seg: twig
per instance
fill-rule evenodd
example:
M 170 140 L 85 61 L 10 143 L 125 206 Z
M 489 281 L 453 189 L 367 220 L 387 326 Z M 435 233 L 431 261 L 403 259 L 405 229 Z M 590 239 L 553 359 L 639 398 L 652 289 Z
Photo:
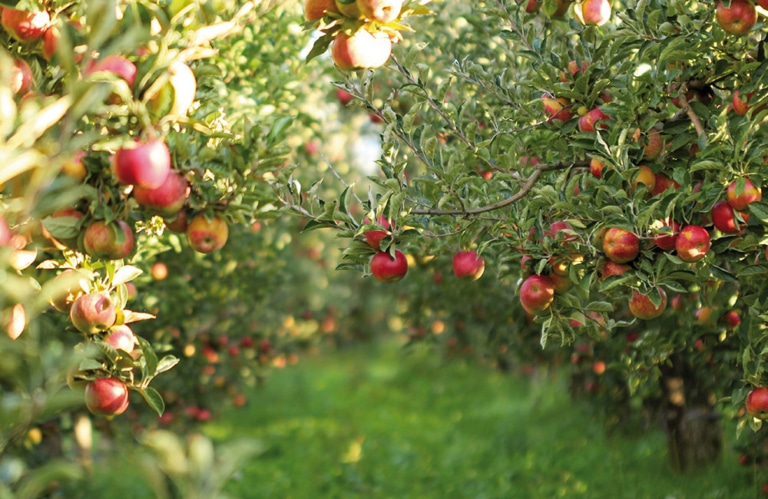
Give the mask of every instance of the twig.
M 681 92 L 679 97 L 679 101 L 681 106 L 681 110 L 685 112 L 691 121 L 699 137 L 703 136 L 706 133 L 702 124 L 699 118 L 691 107 L 685 95 L 687 91 L 687 86 L 683 85 L 681 88 Z

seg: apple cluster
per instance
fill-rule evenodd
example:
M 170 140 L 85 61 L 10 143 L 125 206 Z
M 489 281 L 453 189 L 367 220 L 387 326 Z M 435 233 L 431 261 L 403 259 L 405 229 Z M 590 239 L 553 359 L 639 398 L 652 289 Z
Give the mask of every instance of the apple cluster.
M 573 0 L 554 0 L 552 10 L 546 12 L 550 17 L 555 19 L 562 18 L 571 10 L 574 18 L 583 25 L 590 26 L 601 26 L 609 21 L 612 13 L 611 0 L 586 0 L 574 2 Z M 540 11 L 544 4 L 544 0 L 517 0 L 520 4 L 525 3 L 525 12 L 529 14 L 534 14 Z

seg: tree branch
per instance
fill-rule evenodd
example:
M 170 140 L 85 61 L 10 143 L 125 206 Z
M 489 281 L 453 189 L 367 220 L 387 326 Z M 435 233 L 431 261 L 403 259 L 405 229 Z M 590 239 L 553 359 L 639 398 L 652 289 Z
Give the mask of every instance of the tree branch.
M 679 99 L 681 110 L 685 112 L 693 124 L 698 136 L 700 137 L 706 134 L 702 122 L 691 107 L 686 97 L 687 89 L 686 85 L 682 85 Z

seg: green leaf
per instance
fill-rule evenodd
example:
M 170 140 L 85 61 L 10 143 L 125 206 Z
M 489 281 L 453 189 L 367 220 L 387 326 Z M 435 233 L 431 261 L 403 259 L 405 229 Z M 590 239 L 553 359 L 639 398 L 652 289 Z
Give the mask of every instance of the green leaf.
M 151 387 L 147 387 L 145 388 L 137 390 L 142 396 L 147 403 L 159 416 L 163 415 L 165 408 L 165 404 L 163 398 L 157 390 Z

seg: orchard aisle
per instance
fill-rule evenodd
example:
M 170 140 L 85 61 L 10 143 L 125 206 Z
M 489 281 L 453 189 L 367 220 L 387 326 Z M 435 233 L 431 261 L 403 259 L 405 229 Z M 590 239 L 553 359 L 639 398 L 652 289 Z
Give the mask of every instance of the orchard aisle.
M 300 360 L 299 365 L 274 372 L 265 387 L 248 398 L 253 401 L 247 410 L 226 415 L 221 422 L 207 427 L 207 433 L 218 441 L 248 436 L 261 438 L 269 449 L 234 478 L 226 491 L 233 496 L 255 498 L 379 497 L 384 498 L 549 498 L 554 497 L 625 498 L 683 498 L 752 497 L 751 472 L 737 466 L 733 452 L 726 452 L 722 467 L 680 477 L 666 470 L 664 441 L 660 432 L 636 438 L 620 437 L 607 441 L 601 426 L 585 407 L 574 406 L 566 393 L 562 377 L 539 375 L 535 381 L 510 377 L 467 362 L 443 362 L 432 352 L 400 352 L 394 344 L 381 347 L 366 346 Z

